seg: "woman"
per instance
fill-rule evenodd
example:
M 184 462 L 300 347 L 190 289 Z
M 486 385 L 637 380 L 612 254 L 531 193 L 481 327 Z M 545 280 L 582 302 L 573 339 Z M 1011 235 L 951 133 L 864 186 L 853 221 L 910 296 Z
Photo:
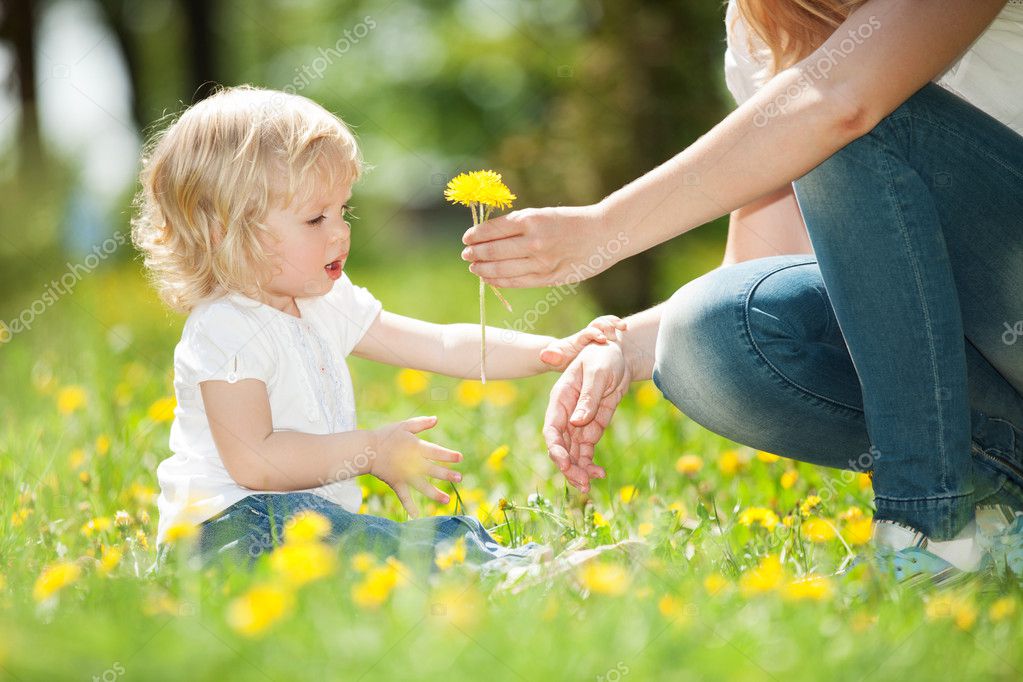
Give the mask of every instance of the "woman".
M 593 449 L 629 382 L 652 377 L 665 396 L 695 421 L 742 444 L 826 466 L 872 471 L 876 505 L 874 544 L 900 575 L 921 574 L 939 580 L 978 568 L 983 558 L 1004 562 L 995 545 L 1023 545 L 1023 374 L 1023 342 L 1013 343 L 1023 312 L 1023 56 L 1023 3 L 989 0 L 906 3 L 895 0 L 730 0 L 726 74 L 740 107 L 686 150 L 593 206 L 521 210 L 469 230 L 464 239 L 471 270 L 496 286 L 554 285 L 577 273 L 593 252 L 627 257 L 731 211 L 724 265 L 683 287 L 666 303 L 632 316 L 618 344 L 583 352 L 552 391 L 544 430 L 551 456 L 572 483 L 583 490 L 605 471 L 593 463 Z M 630 238 L 616 249 L 603 248 L 622 231 Z

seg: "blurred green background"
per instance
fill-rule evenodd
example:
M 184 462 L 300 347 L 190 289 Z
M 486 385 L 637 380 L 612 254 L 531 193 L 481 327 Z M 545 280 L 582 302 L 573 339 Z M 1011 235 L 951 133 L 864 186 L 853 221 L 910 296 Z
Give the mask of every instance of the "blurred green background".
M 126 236 L 141 143 L 170 116 L 221 84 L 247 83 L 297 92 L 321 103 L 354 127 L 371 170 L 356 189 L 353 271 L 382 267 L 403 253 L 415 253 L 417 262 L 458 258 L 460 234 L 468 224 L 467 212 L 443 203 L 442 186 L 459 171 L 480 168 L 498 169 L 519 197 L 517 207 L 592 203 L 678 152 L 724 116 L 730 103 L 722 80 L 723 8 L 718 2 L 605 2 L 598 0 L 472 0 L 328 2 L 324 0 L 3 0 L 0 4 L 0 68 L 7 73 L 0 106 L 0 319 L 10 320 L 111 235 Z M 685 281 L 719 264 L 725 230 L 723 221 L 622 263 L 583 287 L 601 311 L 627 314 L 663 299 Z M 128 239 L 104 250 L 101 265 L 136 262 Z

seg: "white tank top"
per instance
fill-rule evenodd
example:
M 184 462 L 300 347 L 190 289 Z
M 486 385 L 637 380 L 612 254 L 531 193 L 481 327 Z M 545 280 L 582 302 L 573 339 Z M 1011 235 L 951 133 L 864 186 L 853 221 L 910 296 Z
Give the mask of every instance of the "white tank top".
M 1023 0 L 1010 0 L 990 25 L 949 69 L 933 80 L 939 85 L 956 94 L 1023 135 Z M 750 54 L 747 40 L 748 30 L 734 1 L 730 0 L 726 12 L 727 46 L 725 57 L 725 77 L 727 86 L 739 105 L 745 102 L 766 80 L 766 63 L 759 52 L 767 48 L 754 34 L 753 41 L 757 58 Z

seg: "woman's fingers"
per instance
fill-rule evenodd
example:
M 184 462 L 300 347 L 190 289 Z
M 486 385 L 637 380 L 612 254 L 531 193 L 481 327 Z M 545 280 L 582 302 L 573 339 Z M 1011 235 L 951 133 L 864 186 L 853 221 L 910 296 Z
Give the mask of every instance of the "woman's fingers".
M 522 226 L 509 218 L 514 216 L 516 212 L 504 216 L 500 216 L 470 228 L 464 234 L 462 240 L 464 244 L 469 245 L 517 236 L 522 233 Z
M 500 259 L 492 261 L 474 261 L 469 266 L 470 272 L 487 280 L 494 278 L 509 278 L 532 275 L 537 267 L 534 261 L 526 258 L 512 258 L 510 259 Z
M 525 238 L 521 236 L 515 236 L 493 241 L 488 241 L 477 243 L 464 247 L 461 256 L 463 260 L 475 263 L 491 261 L 499 261 L 506 262 L 515 259 L 524 259 L 532 255 L 529 250 Z

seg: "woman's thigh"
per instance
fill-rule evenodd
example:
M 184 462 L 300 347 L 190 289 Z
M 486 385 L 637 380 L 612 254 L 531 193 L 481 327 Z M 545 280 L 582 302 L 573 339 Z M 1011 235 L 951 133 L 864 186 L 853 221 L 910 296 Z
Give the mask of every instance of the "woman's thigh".
M 779 256 L 753 260 L 712 271 L 680 288 L 666 305 L 657 342 L 654 380 L 667 398 L 697 423 L 738 443 L 808 462 L 845 469 L 866 470 L 872 468 L 873 454 L 865 423 L 860 383 L 813 256 Z M 1001 456 L 1020 459 L 1019 429 L 1023 427 L 1023 403 L 1013 388 L 969 341 L 965 339 L 971 414 L 977 432 L 975 442 L 983 451 L 996 442 Z M 996 433 L 987 417 L 1004 421 L 1003 433 Z

